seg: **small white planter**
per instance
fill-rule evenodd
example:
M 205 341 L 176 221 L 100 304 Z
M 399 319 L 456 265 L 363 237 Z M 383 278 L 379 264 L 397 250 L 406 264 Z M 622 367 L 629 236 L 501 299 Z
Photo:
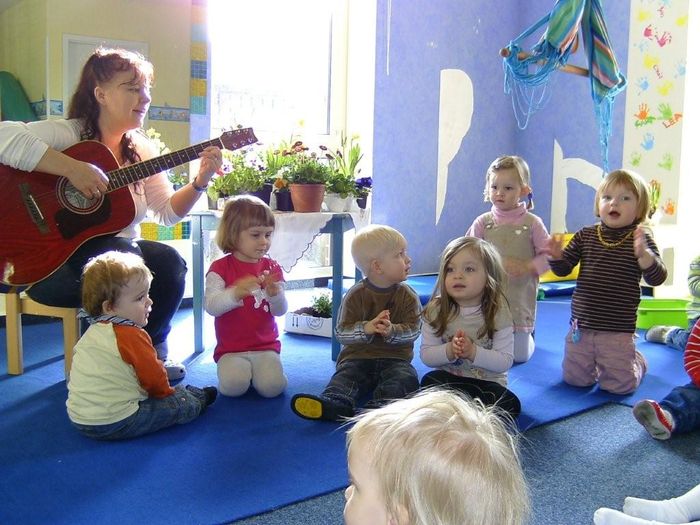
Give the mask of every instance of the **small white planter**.
M 302 315 L 291 312 L 288 312 L 285 317 L 285 332 L 304 334 L 330 338 L 332 338 L 332 318 L 321 318 L 308 315 Z
M 339 194 L 327 193 L 324 198 L 324 201 L 329 212 L 340 213 L 346 212 L 350 211 L 353 201 L 353 196 L 341 197 Z

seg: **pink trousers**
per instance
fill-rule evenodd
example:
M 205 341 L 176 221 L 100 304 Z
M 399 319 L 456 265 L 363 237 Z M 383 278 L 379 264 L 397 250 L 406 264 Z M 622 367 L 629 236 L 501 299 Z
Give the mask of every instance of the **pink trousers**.
M 580 329 L 580 342 L 573 343 L 571 330 L 566 337 L 565 356 L 562 364 L 564 381 L 574 386 L 590 386 L 597 382 L 602 390 L 617 394 L 627 394 L 636 390 L 647 370 L 646 358 L 636 349 L 634 342 L 634 334 Z

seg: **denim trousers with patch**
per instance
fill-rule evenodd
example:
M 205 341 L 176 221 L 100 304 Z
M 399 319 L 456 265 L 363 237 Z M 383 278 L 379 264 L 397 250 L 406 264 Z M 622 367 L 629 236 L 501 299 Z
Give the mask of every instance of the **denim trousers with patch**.
M 155 432 L 176 424 L 184 424 L 196 419 L 204 410 L 206 405 L 203 392 L 201 397 L 179 385 L 175 387 L 175 393 L 164 398 L 149 398 L 140 402 L 138 410 L 130 416 L 115 423 L 104 425 L 84 425 L 73 422 L 72 423 L 81 433 L 87 437 L 99 440 L 119 440 L 128 439 Z
M 419 384 L 416 370 L 410 362 L 400 359 L 349 359 L 340 363 L 322 395 L 334 401 L 350 407 L 354 409 L 358 401 L 368 394 L 372 392 L 372 400 L 367 403 L 371 406 L 377 407 L 391 400 L 404 398 L 418 390 Z
M 700 428 L 700 388 L 692 383 L 683 386 L 679 386 L 675 388 L 659 402 L 662 407 L 670 412 L 674 421 L 674 434 L 679 433 L 689 432 Z

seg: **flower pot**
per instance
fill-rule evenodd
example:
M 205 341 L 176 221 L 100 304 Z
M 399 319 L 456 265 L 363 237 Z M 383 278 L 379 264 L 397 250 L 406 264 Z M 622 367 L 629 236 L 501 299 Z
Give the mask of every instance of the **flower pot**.
M 288 191 L 284 191 L 282 192 L 275 192 L 276 204 L 276 210 L 281 211 L 289 212 L 294 211 L 294 207 L 292 202 L 291 193 Z
M 217 198 L 213 199 L 208 193 L 207 195 L 208 210 L 218 210 L 219 208 L 219 200 L 225 197 L 224 196 L 223 194 L 219 193 Z
M 357 204 L 360 209 L 366 209 L 367 204 L 368 196 L 364 195 L 366 196 L 359 197 L 355 200 Z
M 341 213 L 350 211 L 352 203 L 352 196 L 342 197 L 338 194 L 331 193 L 327 193 L 324 198 L 324 201 L 327 207 L 329 212 Z
M 290 191 L 295 212 L 320 212 L 325 192 L 325 184 L 290 184 Z
M 269 206 L 272 189 L 272 183 L 265 183 L 261 189 L 254 192 L 250 192 L 249 194 L 255 196 L 259 198 Z

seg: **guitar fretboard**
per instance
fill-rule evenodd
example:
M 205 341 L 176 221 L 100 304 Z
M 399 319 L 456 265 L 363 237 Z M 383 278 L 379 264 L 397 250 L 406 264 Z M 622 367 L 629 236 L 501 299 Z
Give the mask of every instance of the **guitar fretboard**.
M 221 139 L 217 138 L 145 161 L 107 172 L 106 174 L 110 180 L 108 187 L 108 192 L 121 188 L 158 173 L 181 165 L 196 159 L 203 150 L 210 146 L 224 147 Z

